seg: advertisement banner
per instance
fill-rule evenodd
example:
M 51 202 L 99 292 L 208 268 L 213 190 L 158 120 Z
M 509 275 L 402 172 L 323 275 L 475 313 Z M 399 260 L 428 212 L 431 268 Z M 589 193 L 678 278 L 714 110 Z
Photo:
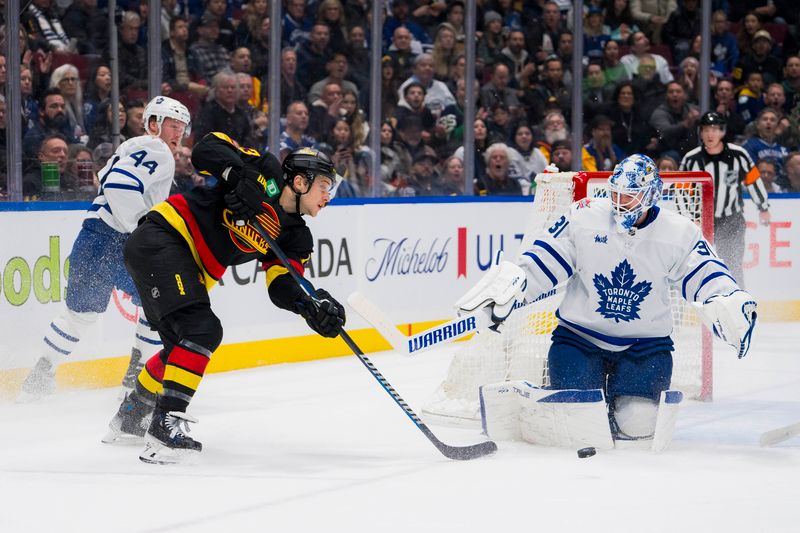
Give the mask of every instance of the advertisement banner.
M 305 273 L 315 286 L 326 289 L 343 302 L 353 290 L 360 290 L 379 305 L 396 324 L 411 324 L 452 318 L 452 304 L 485 273 L 501 249 L 511 256 L 516 252 L 530 211 L 530 199 L 496 202 L 482 200 L 473 202 L 460 201 L 435 203 L 371 203 L 329 206 L 319 217 L 307 220 L 314 236 L 315 251 Z M 51 321 L 64 305 L 69 253 L 84 216 L 83 210 L 0 212 L 0 369 L 30 367 L 41 354 L 43 337 Z M 759 226 L 757 212 L 747 203 L 747 245 L 744 264 L 746 285 L 766 309 L 773 305 L 783 309 L 795 309 L 800 301 L 800 286 L 795 280 L 800 258 L 800 198 L 777 198 L 772 201 L 772 222 L 769 227 Z M 273 306 L 265 289 L 265 276 L 256 261 L 228 269 L 219 285 L 211 291 L 212 307 L 223 323 L 226 344 L 290 338 L 312 334 L 302 319 Z M 69 359 L 74 361 L 123 356 L 129 353 L 138 312 L 124 293 L 109 294 L 109 307 Z M 349 313 L 347 327 L 352 330 L 369 327 L 354 313 Z M 782 318 L 797 318 L 790 313 Z

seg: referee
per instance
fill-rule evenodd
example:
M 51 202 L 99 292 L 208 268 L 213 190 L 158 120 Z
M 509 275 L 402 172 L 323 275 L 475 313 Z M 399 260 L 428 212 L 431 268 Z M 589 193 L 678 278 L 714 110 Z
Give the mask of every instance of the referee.
M 706 171 L 714 178 L 714 235 L 715 247 L 740 286 L 744 287 L 742 262 L 744 253 L 745 220 L 743 214 L 743 206 L 742 191 L 745 186 L 759 210 L 759 220 L 762 225 L 770 224 L 770 217 L 767 191 L 758 171 L 747 151 L 741 147 L 723 141 L 726 131 L 726 121 L 723 115 L 712 111 L 704 114 L 699 121 L 701 145 L 686 154 L 680 164 L 680 171 Z

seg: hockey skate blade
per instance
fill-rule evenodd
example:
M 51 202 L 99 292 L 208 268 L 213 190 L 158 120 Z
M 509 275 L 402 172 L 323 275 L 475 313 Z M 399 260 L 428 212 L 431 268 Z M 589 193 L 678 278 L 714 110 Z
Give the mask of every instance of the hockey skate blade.
M 144 450 L 140 453 L 139 457 L 142 462 L 150 464 L 166 465 L 181 464 L 194 464 L 198 461 L 200 452 L 196 450 L 182 449 L 174 449 L 156 443 L 146 442 Z
M 125 446 L 130 446 L 134 445 L 139 446 L 144 444 L 144 437 L 121 432 L 110 428 L 106 434 L 101 438 L 101 442 L 105 444 Z

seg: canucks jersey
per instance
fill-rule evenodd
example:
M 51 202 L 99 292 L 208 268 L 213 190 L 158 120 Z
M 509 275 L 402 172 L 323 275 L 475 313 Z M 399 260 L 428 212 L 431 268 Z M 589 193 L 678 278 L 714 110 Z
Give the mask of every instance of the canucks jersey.
M 609 199 L 579 201 L 524 253 L 518 261 L 528 273 L 527 297 L 531 300 L 566 282 L 565 296 L 556 314 L 560 324 L 602 349 L 619 352 L 634 345 L 669 336 L 673 330 L 670 306 L 670 287 L 674 286 L 688 302 L 703 302 L 713 294 L 727 294 L 738 287 L 722 261 L 694 223 L 679 214 L 656 207 L 651 208 L 644 224 L 631 233 L 617 232 Z
M 292 309 L 299 289 L 287 274 L 279 283 L 272 283 L 279 277 L 288 273 L 249 220 L 244 226 L 237 226 L 224 199 L 228 185 L 222 178 L 214 188 L 195 188 L 185 193 L 173 195 L 157 205 L 147 214 L 148 218 L 178 234 L 186 243 L 203 275 L 206 288 L 210 289 L 222 276 L 228 267 L 258 259 L 263 262 L 270 295 L 280 307 Z M 192 157 L 193 164 L 198 171 L 207 175 L 221 176 L 225 168 L 232 167 L 238 170 L 247 164 L 256 167 L 268 181 L 266 201 L 262 205 L 262 213 L 257 216 L 258 223 L 276 240 L 301 275 L 313 249 L 313 241 L 311 233 L 301 215 L 284 211 L 279 202 L 281 186 L 283 182 L 281 166 L 275 157 L 268 153 L 262 154 L 252 148 L 241 148 L 226 135 L 219 133 L 210 133 L 194 146 Z
M 150 135 L 143 135 L 128 140 L 121 144 L 99 173 L 100 183 L 99 193 L 90 207 L 86 218 L 99 218 L 109 226 L 120 233 L 130 233 L 135 229 L 140 219 L 151 207 L 167 198 L 174 178 L 175 166 L 174 156 L 169 147 L 161 138 Z

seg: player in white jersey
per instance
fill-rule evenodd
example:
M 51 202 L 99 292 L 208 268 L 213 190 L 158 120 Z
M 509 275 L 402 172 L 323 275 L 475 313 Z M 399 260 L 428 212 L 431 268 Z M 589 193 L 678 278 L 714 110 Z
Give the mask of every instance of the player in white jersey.
M 747 353 L 755 320 L 756 303 L 750 295 L 740 289 L 725 265 L 692 221 L 656 205 L 662 194 L 662 182 L 655 164 L 648 156 L 632 155 L 617 165 L 608 182 L 610 198 L 579 201 L 514 262 L 501 262 L 456 304 L 461 310 L 468 312 L 485 307 L 495 322 L 502 322 L 524 297 L 530 301 L 566 282 L 565 297 L 556 314 L 558 321 L 548 356 L 551 389 L 603 390 L 608 403 L 611 428 L 615 439 L 648 439 L 653 435 L 660 394 L 669 388 L 672 370 L 672 322 L 670 306 L 670 286 L 676 286 L 686 300 L 701 304 L 701 314 L 712 324 L 716 333 L 737 349 L 740 358 Z
M 129 235 L 136 227 L 140 219 L 152 206 L 167 199 L 174 178 L 175 164 L 174 156 L 184 137 L 189 133 L 191 120 L 187 107 L 173 99 L 158 95 L 147 104 L 143 116 L 148 134 L 129 139 L 120 145 L 101 171 L 99 192 L 88 211 L 71 252 L 66 301 L 66 306 L 50 324 L 44 335 L 41 356 L 24 382 L 18 400 L 31 401 L 52 393 L 55 388 L 55 368 L 60 361 L 71 353 L 89 328 L 106 309 L 114 287 L 130 295 L 140 312 L 129 367 L 122 384 L 131 388 L 144 362 L 161 348 L 161 341 L 141 312 L 139 296 L 123 262 L 122 248 Z

